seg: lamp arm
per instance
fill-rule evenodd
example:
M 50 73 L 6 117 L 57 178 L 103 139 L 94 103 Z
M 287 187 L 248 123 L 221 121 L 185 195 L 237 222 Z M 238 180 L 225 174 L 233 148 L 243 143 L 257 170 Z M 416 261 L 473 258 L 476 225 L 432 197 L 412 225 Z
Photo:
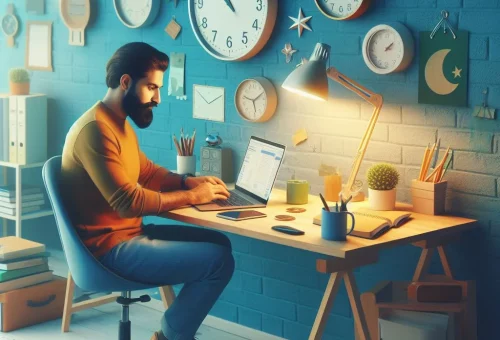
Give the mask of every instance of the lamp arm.
M 339 72 L 336 68 L 331 67 L 327 69 L 327 76 L 353 92 L 375 107 L 366 130 L 354 159 L 351 169 L 350 174 L 345 186 L 342 191 L 342 196 L 346 199 L 352 195 L 352 192 L 357 190 L 352 190 L 358 172 L 372 134 L 383 104 L 383 97 L 380 95 L 373 92 L 356 82 Z

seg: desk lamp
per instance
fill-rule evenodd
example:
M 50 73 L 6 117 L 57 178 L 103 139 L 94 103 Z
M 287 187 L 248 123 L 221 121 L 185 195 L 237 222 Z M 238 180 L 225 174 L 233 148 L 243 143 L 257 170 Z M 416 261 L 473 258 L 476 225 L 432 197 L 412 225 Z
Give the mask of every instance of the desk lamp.
M 327 44 L 317 43 L 309 61 L 297 68 L 287 77 L 282 85 L 283 88 L 290 91 L 312 99 L 325 101 L 328 97 L 328 78 L 332 79 L 353 92 L 374 106 L 373 112 L 367 128 L 354 159 L 350 174 L 346 184 L 340 194 L 343 207 L 345 211 L 345 205 L 352 197 L 354 193 L 358 192 L 362 187 L 358 184 L 354 186 L 359 168 L 362 161 L 377 120 L 383 103 L 383 97 L 371 91 L 339 72 L 333 67 L 326 68 L 326 63 L 329 57 L 331 47 Z

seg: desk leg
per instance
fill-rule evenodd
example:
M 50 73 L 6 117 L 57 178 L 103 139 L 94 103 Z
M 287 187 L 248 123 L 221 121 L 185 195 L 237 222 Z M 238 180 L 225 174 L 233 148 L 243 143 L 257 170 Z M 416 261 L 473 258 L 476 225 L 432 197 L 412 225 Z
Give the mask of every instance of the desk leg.
M 358 333 L 360 340 L 369 340 L 370 337 L 364 311 L 360 299 L 360 295 L 352 271 L 347 271 L 344 276 L 347 292 L 350 302 L 356 329 Z

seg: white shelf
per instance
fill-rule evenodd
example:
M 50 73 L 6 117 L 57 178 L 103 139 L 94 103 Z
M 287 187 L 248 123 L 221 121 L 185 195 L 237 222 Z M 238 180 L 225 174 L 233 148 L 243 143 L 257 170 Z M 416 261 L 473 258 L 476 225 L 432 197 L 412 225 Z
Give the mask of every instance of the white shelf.
M 21 220 L 27 220 L 41 217 L 53 215 L 53 211 L 49 209 L 46 209 L 38 211 L 23 214 L 21 217 Z M 16 220 L 16 216 L 0 213 L 0 218 L 4 218 L 6 219 L 15 221 Z
M 2 161 L 0 161 L 0 166 L 14 168 L 18 168 L 22 169 L 31 168 L 42 167 L 45 163 L 46 162 L 41 162 L 29 164 L 20 165 L 22 164 L 13 163 Z

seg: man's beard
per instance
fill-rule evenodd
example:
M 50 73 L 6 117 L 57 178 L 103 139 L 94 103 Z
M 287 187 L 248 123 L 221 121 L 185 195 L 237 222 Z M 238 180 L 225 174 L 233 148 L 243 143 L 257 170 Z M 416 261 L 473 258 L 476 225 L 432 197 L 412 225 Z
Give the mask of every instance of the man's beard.
M 135 86 L 132 86 L 131 88 L 125 95 L 122 102 L 122 106 L 124 111 L 132 120 L 139 128 L 143 129 L 149 127 L 152 122 L 153 118 L 153 113 L 152 108 L 157 106 L 157 102 L 142 103 L 139 98 L 135 92 Z

